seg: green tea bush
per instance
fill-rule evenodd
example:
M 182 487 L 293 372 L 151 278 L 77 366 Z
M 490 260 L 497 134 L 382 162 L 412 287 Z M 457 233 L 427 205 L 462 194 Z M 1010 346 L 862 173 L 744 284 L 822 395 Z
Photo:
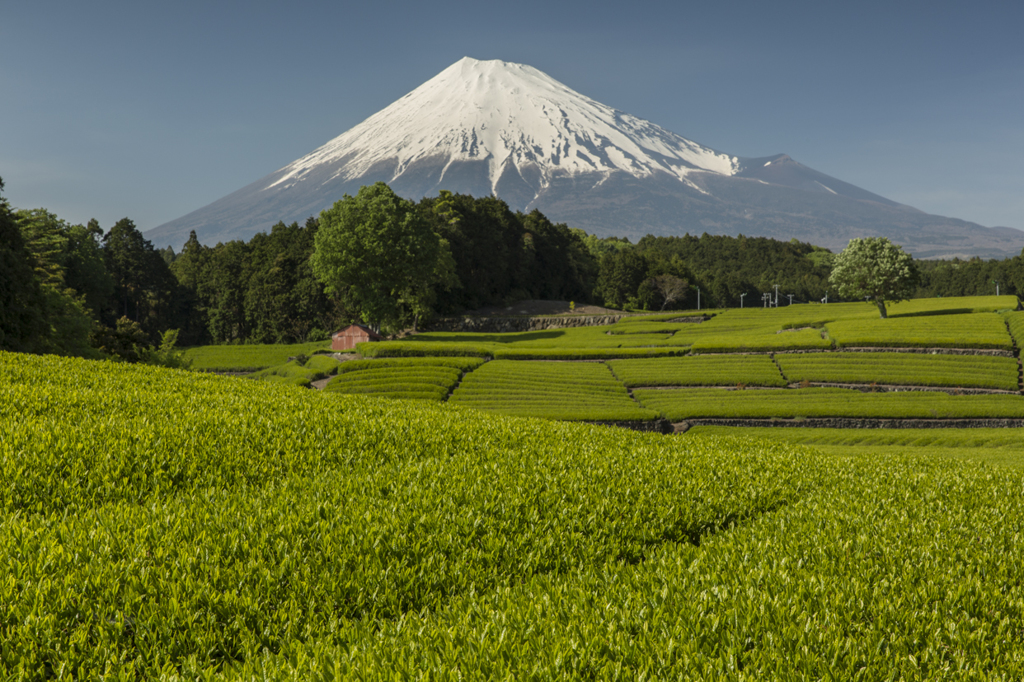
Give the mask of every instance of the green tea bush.
M 993 296 L 976 296 L 914 299 L 894 304 L 889 307 L 889 316 L 963 314 L 976 313 L 988 313 L 1016 309 L 1018 305 L 1017 297 L 1012 295 Z M 873 311 L 877 316 L 877 308 Z M 871 313 L 864 316 L 870 318 Z
M 528 351 L 540 354 L 568 354 L 607 349 L 638 348 L 662 345 L 669 337 L 668 333 L 649 334 L 611 335 L 609 326 L 586 326 L 572 328 L 502 333 L 441 332 L 422 333 L 397 342 L 389 342 L 391 348 L 415 349 L 433 348 L 474 347 L 481 356 L 485 353 L 494 357 L 509 351 L 523 352 Z
M 351 395 L 371 395 L 377 397 L 442 401 L 446 399 L 451 389 L 447 386 L 432 385 L 430 381 L 417 381 L 415 382 L 398 382 L 383 384 L 362 384 L 356 385 L 344 384 L 326 388 L 327 392 Z
M 443 610 L 409 615 L 380 625 L 362 622 L 345 643 L 309 642 L 299 654 L 248 660 L 241 671 L 249 677 L 300 679 L 424 678 L 578 680 L 582 679 L 875 680 L 1010 680 L 1024 678 L 1024 592 L 1018 559 L 1024 552 L 1024 478 L 1021 474 L 932 458 L 896 456 L 883 461 L 869 457 L 832 458 L 825 482 L 801 498 L 726 531 L 704 537 L 698 546 L 668 543 L 650 551 L 642 564 L 596 564 L 569 575 L 538 574 L 517 585 L 457 595 Z M 762 447 L 763 440 L 694 437 L 721 450 Z M 796 451 L 793 457 L 812 470 L 819 465 L 813 455 Z
M 723 335 L 709 335 L 693 340 L 690 348 L 692 353 L 718 353 L 761 352 L 791 350 L 812 350 L 831 349 L 832 341 L 823 337 L 819 329 L 797 329 L 792 331 L 786 331 L 762 333 L 734 333 Z
M 0 670 L 8 678 L 197 678 L 215 674 L 251 676 L 256 667 L 310 663 L 310 652 L 356 650 L 409 619 L 444 613 L 461 599 L 507 594 L 538 578 L 562 580 L 644 563 L 666 544 L 690 545 L 807 496 L 829 470 L 818 459 L 767 443 L 754 447 L 693 443 L 596 427 L 495 417 L 447 406 L 280 390 L 273 386 L 178 371 L 0 352 L 0 576 Z M 403 673 L 385 661 L 362 671 L 371 678 Z
M 386 368 L 404 368 L 447 367 L 453 368 L 462 372 L 471 371 L 485 362 L 483 358 L 469 357 L 412 357 L 408 358 L 395 358 L 347 361 L 341 364 L 338 369 L 339 374 L 369 369 Z
M 612 348 L 590 349 L 584 348 L 564 349 L 522 348 L 499 349 L 494 352 L 495 359 L 518 360 L 589 360 L 623 358 L 640 357 L 662 357 L 683 355 L 688 352 L 686 348 L 644 347 L 628 347 L 624 348 Z
M 786 418 L 809 417 L 897 418 L 1024 418 L 1024 396 L 1002 394 L 957 396 L 939 392 L 915 392 L 865 393 L 852 389 L 830 388 L 805 388 L 788 390 L 659 389 L 638 389 L 632 394 L 643 406 L 658 411 L 669 420 L 676 421 L 698 418 Z
M 656 413 L 642 408 L 631 399 L 627 391 L 603 363 L 580 363 L 496 360 L 467 375 L 448 401 L 488 411 L 525 416 L 535 416 L 553 419 L 599 421 L 632 420 L 649 420 L 658 418 Z
M 445 356 L 471 356 L 483 358 L 490 357 L 493 353 L 492 349 L 486 346 L 468 343 L 457 343 L 418 341 L 381 341 L 377 342 L 366 342 L 357 344 L 357 352 L 365 358 L 391 358 Z
M 795 444 L 821 446 L 871 446 L 880 451 L 890 447 L 917 448 L 926 453 L 938 449 L 987 450 L 1004 449 L 1024 454 L 1024 429 L 1019 428 L 923 429 L 902 428 L 892 429 L 850 429 L 747 427 L 742 430 L 743 437 L 763 438 Z M 705 426 L 695 426 L 686 435 L 737 435 L 737 429 L 733 427 Z M 1024 467 L 1024 455 L 1020 459 L 1020 465 Z
M 327 378 L 337 372 L 340 365 L 338 361 L 333 357 L 325 355 L 315 355 L 304 360 L 300 357 L 279 366 L 273 367 L 250 374 L 247 378 L 291 385 L 309 387 L 312 382 Z
M 1024 311 L 1015 311 L 1011 312 L 1003 313 L 1003 318 L 1014 341 L 1016 347 L 1020 348 L 1024 343 Z
M 405 359 L 351 361 L 341 364 L 344 370 L 326 385 L 325 391 L 332 393 L 365 394 L 407 398 L 414 396 L 435 400 L 444 400 L 450 391 L 459 381 L 464 371 L 479 365 L 483 361 L 477 358 L 454 359 L 442 358 L 403 358 Z
M 785 386 L 786 382 L 771 358 L 766 355 L 745 355 L 717 356 L 695 356 L 679 358 L 661 358 L 646 360 L 614 360 L 607 363 L 614 373 L 627 387 L 654 386 L 733 386 L 740 384 L 763 386 Z
M 311 355 L 315 352 L 329 349 L 331 344 L 329 340 L 300 344 L 256 345 L 216 345 L 192 347 L 184 351 L 185 359 L 191 362 L 191 368 L 196 370 L 234 372 L 252 372 L 285 364 L 289 358 L 302 354 Z
M 887 319 L 855 320 L 838 320 L 827 325 L 828 332 L 839 347 L 919 347 L 1012 349 L 1013 345 L 1002 316 L 995 313 L 976 313 L 901 317 L 891 316 Z
M 839 353 L 779 354 L 776 359 L 787 379 L 793 383 L 799 381 L 951 387 L 976 387 L 1009 390 L 1018 390 L 1018 364 L 1015 358 L 969 355 L 929 355 L 913 353 Z

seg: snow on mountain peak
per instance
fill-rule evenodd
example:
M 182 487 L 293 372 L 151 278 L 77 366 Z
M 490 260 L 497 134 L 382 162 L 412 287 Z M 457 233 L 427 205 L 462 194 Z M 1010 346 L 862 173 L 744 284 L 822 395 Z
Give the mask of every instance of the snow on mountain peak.
M 551 178 L 560 174 L 623 171 L 641 179 L 661 170 L 696 188 L 685 176 L 695 170 L 733 176 L 740 168 L 740 160 L 695 143 L 644 120 L 613 109 L 580 94 L 531 66 L 495 60 L 478 60 L 466 56 L 402 98 L 311 153 L 286 166 L 270 186 L 287 187 L 304 178 L 312 170 L 329 164 L 336 169 L 327 181 L 356 179 L 374 167 L 393 168 L 393 181 L 416 162 L 431 161 L 443 163 L 445 172 L 456 161 L 487 161 L 492 190 L 509 164 L 520 173 L 531 166 L 539 170 L 541 187 L 547 186 Z

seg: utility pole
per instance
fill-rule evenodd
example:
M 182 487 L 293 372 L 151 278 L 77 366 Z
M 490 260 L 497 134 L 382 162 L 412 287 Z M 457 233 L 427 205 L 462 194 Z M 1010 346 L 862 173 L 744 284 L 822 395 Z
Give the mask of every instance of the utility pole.
M 774 284 L 775 290 L 774 307 L 778 308 L 778 284 Z
M 767 309 L 768 306 L 771 300 L 771 294 L 769 293 L 763 293 L 762 296 L 763 308 Z
M 787 295 L 789 299 L 789 305 L 791 306 L 792 304 L 793 294 L 788 294 L 790 295 Z
M 993 282 L 996 286 L 996 295 L 999 296 L 999 281 L 993 280 Z
M 741 310 L 743 307 L 743 302 L 744 298 L 747 294 L 745 293 L 741 293 Z
M 824 299 L 822 299 L 823 304 L 827 304 L 828 300 L 828 293 L 827 290 Z
M 699 286 L 695 286 L 695 287 L 697 291 L 697 309 L 699 312 L 701 308 L 700 297 L 700 290 Z

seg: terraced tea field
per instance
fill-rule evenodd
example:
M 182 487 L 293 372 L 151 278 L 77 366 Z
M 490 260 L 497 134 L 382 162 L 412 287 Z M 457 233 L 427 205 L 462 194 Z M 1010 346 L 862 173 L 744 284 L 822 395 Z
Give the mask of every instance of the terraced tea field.
M 248 376 L 253 379 L 309 388 L 312 382 L 320 380 L 337 373 L 340 366 L 338 360 L 329 355 L 314 355 L 301 364 L 296 360 L 262 370 Z
M 657 412 L 673 422 L 702 418 L 763 419 L 829 417 L 883 419 L 978 419 L 995 418 L 1024 419 L 1024 399 L 1019 395 L 949 395 L 945 393 L 911 391 L 896 393 L 869 393 L 843 388 L 805 388 L 790 390 L 655 389 L 637 389 L 633 394 L 640 404 Z
M 738 385 L 783 387 L 787 383 L 779 369 L 768 355 L 706 355 L 689 357 L 635 360 L 614 360 L 607 363 L 615 375 L 629 388 L 659 386 L 734 386 Z
M 669 437 L 596 426 L 500 416 L 448 403 L 375 399 L 152 367 L 0 353 L 0 671 L 6 679 L 1019 679 L 1024 677 L 1024 592 L 1019 563 L 1024 551 L 1024 472 L 949 457 L 855 454 L 839 457 L 766 438 L 732 438 L 713 433 Z M 605 363 L 490 361 L 466 374 L 457 392 L 483 371 L 525 387 L 538 381 L 629 402 L 629 396 Z M 717 394 L 798 394 L 816 389 L 717 390 Z
M 489 361 L 464 376 L 449 400 L 492 412 L 565 420 L 624 421 L 773 418 L 777 419 L 828 418 L 977 420 L 1022 417 L 1021 370 L 1013 329 L 1024 329 L 1024 313 L 1010 311 L 1019 305 L 1013 296 L 911 301 L 892 306 L 890 319 L 879 320 L 873 306 L 865 304 L 804 305 L 783 308 L 711 311 L 699 323 L 696 311 L 624 318 L 606 327 L 558 329 L 513 334 L 427 333 L 401 341 L 362 345 L 360 351 L 378 358 L 406 355 L 476 356 Z M 710 392 L 699 387 L 788 388 L 781 392 Z M 1007 395 L 934 395 L 912 388 L 945 390 L 948 394 L 1001 392 Z M 849 345 L 888 348 L 892 351 L 850 352 L 839 350 Z M 815 384 L 838 384 L 861 390 L 809 390 Z M 861 393 L 887 387 L 904 390 L 886 396 Z M 587 361 L 559 365 L 537 359 Z M 603 361 L 612 376 L 597 368 L 595 361 Z M 541 367 L 559 367 L 558 372 L 538 373 Z M 600 382 L 578 381 L 586 373 Z M 920 352 L 921 348 L 956 350 Z
M 975 387 L 1013 391 L 1019 390 L 1018 376 L 1019 366 L 1015 358 L 978 355 L 934 355 L 907 353 L 837 353 L 781 354 L 776 356 L 776 361 L 789 382 L 810 382 L 953 387 Z
M 659 413 L 641 407 L 632 400 L 626 390 L 603 363 L 574 363 L 566 362 L 493 360 L 467 375 L 452 395 L 449 402 L 489 412 L 575 421 L 649 421 L 659 418 Z
M 884 320 L 838 320 L 827 324 L 825 329 L 839 347 L 938 347 L 1012 350 L 1013 340 L 1008 332 L 1004 318 L 996 313 L 975 313 L 977 314 L 927 315 L 908 317 L 895 317 Z
M 338 376 L 325 387 L 326 392 L 348 394 L 367 394 L 393 398 L 423 399 L 440 401 L 446 399 L 465 372 L 472 371 L 483 363 L 483 359 L 468 357 L 464 358 L 405 358 L 378 360 L 348 361 L 340 366 Z
M 279 345 L 215 345 L 190 348 L 185 351 L 185 358 L 191 362 L 192 369 L 204 371 L 251 372 L 285 364 L 290 356 L 311 355 L 316 351 L 327 351 L 331 345 L 330 340 L 303 344 Z
M 911 428 L 887 429 L 782 428 L 766 427 L 748 427 L 741 429 L 719 426 L 695 426 L 682 437 L 722 437 L 742 433 L 745 437 L 769 439 L 776 442 L 813 447 L 819 451 L 846 457 L 857 455 L 882 459 L 889 457 L 940 457 L 1024 469 L 1024 428 L 919 429 Z
M 701 312 L 711 316 L 706 322 L 672 322 L 698 313 L 690 311 L 625 318 L 612 325 L 500 334 L 430 332 L 397 341 L 362 345 L 359 351 L 368 357 L 415 355 L 471 355 L 501 359 L 607 359 L 674 354 L 686 351 L 697 353 L 777 352 L 791 350 L 828 350 L 840 347 L 928 347 L 1013 349 L 1006 321 L 1019 304 L 1014 296 L 914 300 L 892 305 L 888 320 L 878 320 L 877 307 L 862 303 L 807 304 L 768 309 L 753 308 Z
M 490 412 L 573 421 L 679 421 L 697 418 L 808 418 L 812 416 L 882 418 L 1017 418 L 1020 396 L 954 396 L 957 400 L 906 392 L 886 397 L 801 391 L 818 384 L 847 386 L 867 390 L 889 387 L 930 388 L 954 393 L 1003 392 L 1017 395 L 1022 389 L 1016 339 L 1024 330 L 1024 314 L 1013 297 L 914 300 L 890 307 L 891 317 L 880 321 L 873 305 L 853 303 L 742 310 L 688 311 L 623 318 L 613 325 L 495 334 L 437 332 L 359 346 L 365 360 L 336 365 L 332 359 L 316 355 L 303 366 L 290 362 L 265 369 L 252 377 L 299 385 L 336 373 L 327 392 L 456 402 Z M 308 345 L 279 347 L 223 346 L 188 351 L 201 366 L 235 370 L 312 350 Z M 738 395 L 695 391 L 701 387 L 786 388 L 785 394 Z M 885 351 L 847 352 L 848 346 L 890 349 Z M 673 389 L 655 393 L 644 389 Z

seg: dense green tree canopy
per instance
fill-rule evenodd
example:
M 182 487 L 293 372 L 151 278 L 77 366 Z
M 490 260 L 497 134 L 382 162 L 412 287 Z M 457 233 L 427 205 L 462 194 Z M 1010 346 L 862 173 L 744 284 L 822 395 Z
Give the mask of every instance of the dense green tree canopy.
M 921 273 L 920 284 L 879 291 L 838 283 L 850 273 L 869 272 L 867 266 L 853 268 L 851 259 L 808 244 L 753 237 L 716 235 L 646 236 L 635 245 L 620 237 L 599 238 L 550 220 L 540 212 L 514 212 L 497 196 L 477 198 L 445 191 L 414 204 L 398 197 L 382 182 L 344 199 L 324 213 L 323 224 L 311 217 L 304 226 L 280 223 L 249 240 L 206 246 L 193 233 L 179 255 L 169 246 L 156 250 L 127 217 L 105 234 L 98 224 L 70 225 L 44 209 L 13 210 L 0 194 L 0 348 L 83 355 L 105 346 L 113 356 L 151 362 L 169 330 L 179 330 L 182 344 L 258 342 L 289 343 L 324 339 L 332 331 L 358 319 L 394 330 L 427 318 L 527 299 L 565 300 L 647 310 L 693 308 L 699 286 L 703 307 L 726 307 L 759 304 L 760 293 L 779 287 L 781 297 L 792 293 L 796 302 L 841 298 L 874 300 L 884 315 L 884 302 L 915 296 L 957 296 L 995 293 L 996 281 L 1005 295 L 1024 292 L 1024 256 L 995 260 L 914 261 L 905 253 L 894 256 L 904 269 Z M 130 345 L 139 353 L 118 353 L 125 330 L 146 335 Z M 837 273 L 829 290 L 833 265 Z
M 647 280 L 650 263 L 641 253 L 634 249 L 606 251 L 600 260 L 600 273 L 593 295 L 606 306 L 614 308 L 638 307 L 637 295 L 642 284 Z
M 597 275 L 597 261 L 592 255 L 583 232 L 559 223 L 553 223 L 537 210 L 527 214 L 511 211 L 505 202 L 493 196 L 480 198 L 442 191 L 437 198 L 424 198 L 416 207 L 449 246 L 452 257 L 452 282 L 437 291 L 436 313 L 449 313 L 526 299 L 556 299 L 589 300 Z
M 103 238 L 103 250 L 107 269 L 114 281 L 114 295 L 105 320 L 111 327 L 122 315 L 138 323 L 153 342 L 158 342 L 161 332 L 169 326 L 167 322 L 177 322 L 180 313 L 177 303 L 178 283 L 164 258 L 142 234 L 130 219 L 126 218 L 118 221 Z
M 410 201 L 400 198 L 383 182 L 360 188 L 355 197 L 347 196 L 321 213 L 311 264 L 314 273 L 329 293 L 349 296 L 359 307 L 362 320 L 375 328 L 396 329 L 411 311 L 405 303 L 418 291 L 431 287 L 441 253 L 441 241 Z
M 46 329 L 43 320 L 43 296 L 39 282 L 34 273 L 34 259 L 26 247 L 17 219 L 5 198 L 0 193 L 0 349 L 29 352 L 39 352 Z M 4 184 L 0 179 L 0 191 Z
M 796 301 L 816 301 L 824 297 L 828 286 L 830 252 L 815 246 L 793 240 L 786 242 L 760 237 L 714 235 L 705 234 L 676 237 L 643 237 L 635 247 L 651 262 L 651 275 L 672 274 L 701 289 L 703 305 L 710 307 L 739 307 L 742 295 L 747 293 L 746 304 L 759 300 L 762 293 L 773 292 L 777 283 L 781 295 L 793 294 Z M 684 304 L 692 308 L 696 305 L 695 291 L 691 291 Z M 651 299 L 649 306 L 658 302 Z
M 883 319 L 887 317 L 886 302 L 896 302 L 909 299 L 914 293 L 919 279 L 918 270 L 911 256 L 884 237 L 853 238 L 847 247 L 835 257 L 830 282 L 844 298 L 864 298 L 876 304 Z

